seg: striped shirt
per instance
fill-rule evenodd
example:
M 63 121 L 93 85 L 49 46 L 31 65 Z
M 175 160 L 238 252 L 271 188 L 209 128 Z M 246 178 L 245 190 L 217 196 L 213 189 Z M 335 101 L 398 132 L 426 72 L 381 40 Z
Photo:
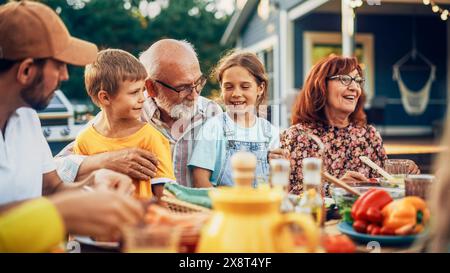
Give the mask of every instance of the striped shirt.
M 153 99 L 149 98 L 143 105 L 142 120 L 146 121 L 153 125 L 156 128 L 169 140 L 172 152 L 172 158 L 174 165 L 175 176 L 179 184 L 186 186 L 192 187 L 193 185 L 191 174 L 187 166 L 194 147 L 196 137 L 200 128 L 206 121 L 208 119 L 218 114 L 223 112 L 218 104 L 204 97 L 199 96 L 197 102 L 197 112 L 191 120 L 183 124 L 182 121 L 176 121 L 170 129 L 160 120 L 160 111 Z
M 195 142 L 195 138 L 199 130 L 206 120 L 218 114 L 223 112 L 218 104 L 200 95 L 197 100 L 197 111 L 193 118 L 184 124 L 180 121 L 176 121 L 170 129 L 160 118 L 160 111 L 153 99 L 150 97 L 144 102 L 142 116 L 142 120 L 147 122 L 153 126 L 165 136 L 169 140 L 171 148 L 175 176 L 179 184 L 186 186 L 193 187 L 192 177 L 187 165 L 193 150 Z M 57 166 L 57 170 L 59 175 L 64 182 L 73 182 L 77 175 L 78 170 L 85 156 L 79 155 L 74 155 L 72 149 L 74 144 L 72 142 L 60 152 L 55 158 Z

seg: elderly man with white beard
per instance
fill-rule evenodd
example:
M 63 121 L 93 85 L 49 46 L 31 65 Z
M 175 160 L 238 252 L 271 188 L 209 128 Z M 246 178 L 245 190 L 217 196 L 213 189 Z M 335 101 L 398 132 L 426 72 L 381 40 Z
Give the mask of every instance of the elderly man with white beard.
M 146 80 L 147 98 L 142 111 L 142 120 L 146 121 L 159 130 L 170 142 L 175 175 L 179 184 L 192 187 L 191 174 L 186 166 L 193 148 L 195 136 L 202 124 L 209 118 L 223 111 L 218 104 L 200 95 L 207 78 L 202 74 L 196 52 L 189 42 L 169 39 L 163 39 L 153 44 L 141 54 L 140 60 L 144 65 L 148 73 L 148 79 Z M 72 150 L 73 142 L 56 156 L 58 172 L 65 182 L 71 182 L 89 175 L 92 171 L 102 168 L 110 169 L 126 174 L 134 179 L 145 180 L 154 177 L 158 162 L 156 157 L 147 151 L 136 148 L 126 149 L 89 156 L 73 155 Z
M 206 81 L 206 76 L 202 74 L 196 52 L 190 42 L 170 39 L 164 39 L 156 42 L 140 55 L 140 60 L 147 70 L 148 76 L 146 81 L 147 99 L 144 105 L 141 118 L 159 130 L 170 142 L 175 175 L 178 183 L 182 185 L 192 187 L 193 183 L 191 173 L 187 166 L 195 144 L 195 138 L 199 130 L 206 120 L 218 114 L 223 112 L 218 104 L 200 95 Z M 58 173 L 65 182 L 71 182 L 85 177 L 97 169 L 105 168 L 129 175 L 132 179 L 145 180 L 154 177 L 156 170 L 157 158 L 147 151 L 136 148 L 127 149 L 99 154 L 87 157 L 73 154 L 72 149 L 73 144 L 69 144 L 56 158 Z M 269 159 L 283 157 L 283 152 L 280 148 L 269 152 Z
M 192 180 L 190 170 L 186 167 L 195 143 L 195 138 L 200 128 L 208 118 L 223 112 L 218 104 L 200 95 L 207 80 L 206 76 L 202 74 L 196 52 L 191 44 L 185 41 L 166 39 L 157 42 L 140 55 L 140 60 L 147 69 L 148 76 L 146 87 L 149 97 L 144 104 L 142 118 L 154 126 L 167 137 L 171 145 L 173 163 L 175 175 L 179 184 L 192 187 Z

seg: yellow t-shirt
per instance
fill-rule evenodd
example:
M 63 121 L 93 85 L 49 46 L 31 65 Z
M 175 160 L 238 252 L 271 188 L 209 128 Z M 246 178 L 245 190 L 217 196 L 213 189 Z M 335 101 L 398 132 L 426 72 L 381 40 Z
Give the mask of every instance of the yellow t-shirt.
M 50 201 L 45 198 L 40 198 L 34 200 L 28 201 L 0 215 L 0 252 L 49 252 L 61 242 L 63 241 L 65 234 L 65 229 L 63 220 L 55 207 Z
M 156 129 L 149 124 L 145 124 L 143 127 L 133 134 L 129 136 L 120 138 L 111 138 L 103 136 L 95 130 L 93 126 L 90 126 L 81 132 L 75 140 L 74 151 L 76 154 L 91 155 L 123 149 L 136 147 L 146 150 L 152 153 L 157 157 L 158 161 L 156 176 L 151 179 L 151 184 L 155 184 L 177 182 L 174 174 L 169 141 Z

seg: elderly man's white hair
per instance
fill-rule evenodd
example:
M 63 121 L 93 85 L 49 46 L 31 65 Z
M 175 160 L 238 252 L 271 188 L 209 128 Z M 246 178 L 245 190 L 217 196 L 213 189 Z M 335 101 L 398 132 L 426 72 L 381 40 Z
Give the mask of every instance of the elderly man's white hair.
M 185 40 L 163 39 L 158 41 L 151 45 L 148 49 L 141 53 L 139 59 L 144 66 L 147 71 L 149 77 L 152 78 L 158 77 L 160 72 L 160 67 L 162 63 L 176 64 L 181 62 L 184 60 L 179 56 L 186 56 L 192 60 L 193 58 L 198 64 L 197 54 L 195 50 L 193 45 L 189 42 Z

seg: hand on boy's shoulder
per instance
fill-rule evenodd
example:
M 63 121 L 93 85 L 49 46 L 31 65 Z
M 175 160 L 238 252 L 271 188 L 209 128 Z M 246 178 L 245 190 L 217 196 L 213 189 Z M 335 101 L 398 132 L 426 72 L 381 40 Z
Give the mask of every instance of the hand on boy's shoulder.
M 119 150 L 113 151 L 97 155 L 100 161 L 105 163 L 103 167 L 109 169 L 125 174 L 129 176 L 133 179 L 143 180 L 147 180 L 156 176 L 157 168 L 159 161 L 155 154 L 147 150 L 139 148 L 127 148 Z

